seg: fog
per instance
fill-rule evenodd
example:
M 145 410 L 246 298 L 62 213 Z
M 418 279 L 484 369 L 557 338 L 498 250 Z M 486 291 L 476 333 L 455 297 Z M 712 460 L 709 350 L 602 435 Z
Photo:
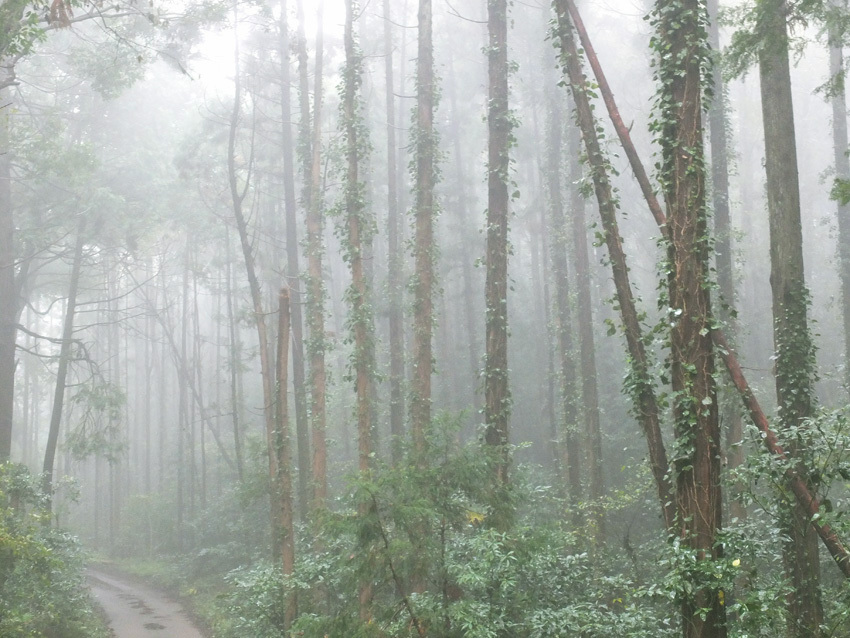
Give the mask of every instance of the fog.
M 69 532 L 95 567 L 177 592 L 208 636 L 767 636 L 848 636 L 848 427 L 850 280 L 847 151 L 843 77 L 829 65 L 840 57 L 849 14 L 843 2 L 720 1 L 658 0 L 603 0 L 577 1 L 585 29 L 575 32 L 587 84 L 568 74 L 568 1 L 516 0 L 507 9 L 507 64 L 499 71 L 499 0 L 318 1 L 15 4 L 6 0 L 0 40 L 0 298 L 5 344 L 0 344 L 0 460 L 28 468 L 39 503 L 16 505 L 11 469 L 1 481 L 0 592 L 26 591 L 11 575 L 23 559 L 2 558 L 22 513 L 43 512 L 38 524 Z M 658 227 L 589 63 L 589 36 L 623 124 L 670 224 Z M 763 80 L 788 57 L 794 121 L 763 121 L 763 104 L 778 104 Z M 0 635 L 96 635 L 92 629 L 24 634 L 10 605 L 0 609 Z M 636 314 L 630 321 L 611 246 L 620 237 Z M 798 222 L 787 211 L 798 190 L 767 173 L 790 157 L 799 182 Z M 433 82 L 421 48 L 424 11 L 433 17 Z M 710 309 L 681 300 L 687 276 L 702 269 L 693 299 L 706 290 Z M 662 469 L 653 457 L 649 395 L 667 454 Z M 682 251 L 674 229 L 693 212 L 698 237 Z M 581 100 L 589 98 L 601 152 L 581 124 Z M 721 50 L 702 57 L 708 23 L 719 22 Z M 776 55 L 769 24 L 780 12 L 785 48 Z M 691 145 L 683 143 L 689 104 L 700 116 Z M 671 62 L 678 32 L 694 24 L 685 53 Z M 705 342 L 704 379 L 685 350 Z M 698 157 L 688 170 L 673 169 L 677 154 Z M 715 134 L 726 142 L 721 185 Z M 683 324 L 704 326 L 681 344 L 678 331 Z M 714 214 L 719 201 L 728 202 L 729 228 Z M 614 203 L 618 232 L 606 225 L 605 206 Z M 765 130 L 785 144 L 774 157 Z M 738 364 L 749 390 L 726 373 Z M 683 211 L 674 200 L 696 183 Z M 497 90 L 506 77 L 510 97 L 504 106 Z M 688 511 L 689 490 L 707 498 Z M 802 244 L 780 238 L 801 228 Z M 750 61 L 732 72 L 741 51 Z

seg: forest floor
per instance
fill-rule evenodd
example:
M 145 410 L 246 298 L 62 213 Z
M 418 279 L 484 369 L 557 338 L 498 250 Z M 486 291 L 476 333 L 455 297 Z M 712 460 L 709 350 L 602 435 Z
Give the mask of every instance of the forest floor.
M 199 630 L 184 610 L 181 604 L 166 593 L 120 575 L 109 569 L 108 573 L 97 567 L 89 567 L 86 572 L 88 582 L 95 600 L 100 605 L 109 621 L 110 627 L 116 638 L 204 638 L 204 634 Z

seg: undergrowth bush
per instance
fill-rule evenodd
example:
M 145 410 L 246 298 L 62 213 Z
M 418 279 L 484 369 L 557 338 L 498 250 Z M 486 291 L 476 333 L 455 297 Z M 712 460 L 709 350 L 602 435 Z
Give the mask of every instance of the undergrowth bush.
M 318 536 L 303 540 L 294 576 L 284 579 L 277 566 L 267 562 L 230 572 L 231 589 L 223 601 L 228 624 L 220 636 L 269 638 L 283 636 L 368 638 L 381 636 L 412 637 L 423 633 L 444 638 L 553 638 L 570 634 L 589 638 L 615 636 L 662 638 L 675 633 L 665 592 L 653 592 L 627 574 L 629 565 L 599 554 L 564 524 L 563 503 L 550 489 L 533 486 L 518 468 L 508 498 L 515 513 L 507 531 L 495 524 L 489 491 L 491 465 L 479 445 L 459 446 L 452 428 L 439 429 L 430 441 L 429 463 L 411 462 L 400 468 L 379 467 L 368 480 L 351 479 L 349 493 L 317 524 Z M 299 615 L 289 634 L 283 633 L 283 600 L 293 592 L 297 596 Z M 362 620 L 357 595 L 363 581 L 371 585 L 372 597 L 368 619 Z
M 8 638 L 105 638 L 108 634 L 93 607 L 83 576 L 83 555 L 76 538 L 50 525 L 50 517 L 45 508 L 45 496 L 38 486 L 38 481 L 22 466 L 7 463 L 0 465 L 0 636 Z

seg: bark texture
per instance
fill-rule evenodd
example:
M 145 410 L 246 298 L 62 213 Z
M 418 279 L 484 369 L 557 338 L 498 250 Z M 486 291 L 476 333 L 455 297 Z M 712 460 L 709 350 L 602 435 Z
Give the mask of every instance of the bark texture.
M 435 206 L 434 199 L 436 142 L 433 120 L 435 104 L 435 85 L 432 36 L 432 0 L 419 0 L 418 16 L 417 99 L 415 130 L 415 181 L 414 280 L 413 375 L 410 405 L 410 418 L 414 451 L 421 456 L 426 448 L 425 435 L 431 419 L 431 395 L 434 280 L 435 276 L 434 233 Z
M 313 508 L 324 509 L 327 495 L 326 396 L 324 302 L 325 293 L 322 270 L 324 217 L 321 184 L 322 96 L 323 42 L 323 0 L 319 1 L 317 12 L 317 25 L 315 63 L 315 78 L 312 126 L 309 152 L 309 196 L 307 200 L 306 229 L 306 253 L 308 264 L 306 307 L 309 334 L 307 348 L 310 364 L 309 368 L 311 400 L 311 411 Z M 302 107 L 308 100 L 302 94 Z M 302 93 L 306 89 L 302 80 Z M 302 119 L 308 116 L 302 112 Z
M 498 482 L 507 482 L 508 462 L 508 429 L 511 406 L 508 382 L 508 307 L 507 303 L 508 287 L 508 222 L 510 167 L 511 123 L 508 105 L 507 6 L 506 0 L 488 0 L 488 31 L 489 37 L 488 60 L 489 82 L 488 117 L 488 202 L 486 236 L 486 268 L 485 301 L 486 335 L 484 380 L 486 443 L 499 451 L 494 471 Z
M 722 548 L 716 540 L 722 523 L 722 500 L 720 486 L 720 463 L 721 453 L 717 390 L 715 386 L 713 346 L 711 339 L 712 315 L 709 293 L 709 251 L 711 244 L 708 235 L 703 141 L 701 65 L 707 44 L 707 34 L 701 21 L 703 9 L 699 0 L 659 0 L 656 5 L 656 30 L 662 51 L 657 73 L 661 84 L 660 132 L 663 161 L 662 178 L 668 213 L 666 228 L 669 308 L 673 408 L 677 450 L 674 466 L 676 480 L 677 532 L 683 544 L 699 563 L 722 558 Z M 705 570 L 688 574 L 694 591 L 680 595 L 683 632 L 685 637 L 702 638 L 727 636 L 723 593 Z

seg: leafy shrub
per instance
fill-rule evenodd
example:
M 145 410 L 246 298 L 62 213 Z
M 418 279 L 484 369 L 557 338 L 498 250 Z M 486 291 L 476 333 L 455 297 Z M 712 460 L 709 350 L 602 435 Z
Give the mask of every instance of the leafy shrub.
M 0 636 L 8 638 L 95 638 L 108 636 L 93 608 L 83 577 L 83 556 L 76 539 L 68 534 L 51 526 L 50 517 L 44 508 L 45 498 L 36 481 L 24 467 L 8 463 L 0 465 Z

